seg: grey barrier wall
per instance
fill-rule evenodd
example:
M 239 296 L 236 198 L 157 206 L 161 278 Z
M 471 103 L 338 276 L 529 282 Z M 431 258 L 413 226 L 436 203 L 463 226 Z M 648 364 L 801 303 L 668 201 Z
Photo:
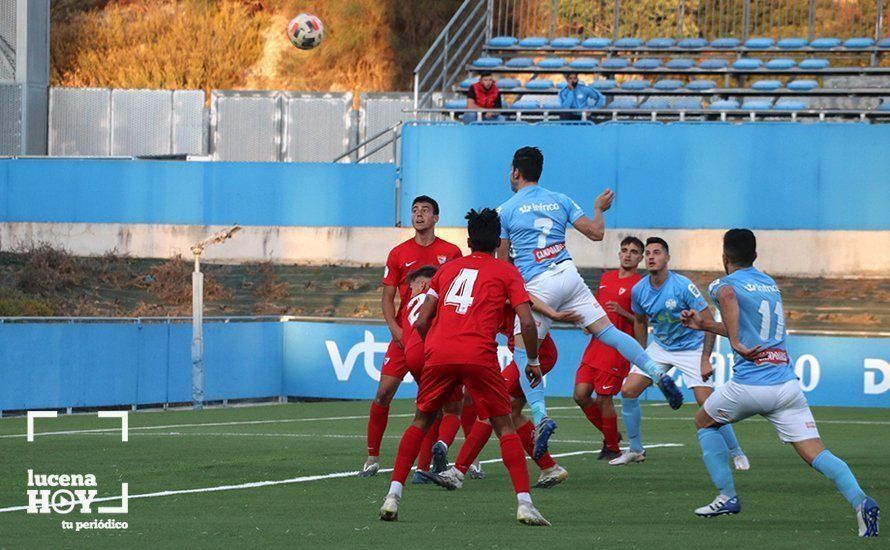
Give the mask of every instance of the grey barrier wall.
M 359 140 L 363 142 L 383 131 L 411 118 L 411 112 L 404 112 L 413 108 L 413 98 L 411 94 L 373 93 L 367 93 L 360 96 L 360 110 L 362 122 Z M 396 147 L 386 147 L 368 156 L 367 162 L 395 162 Z M 361 157 L 388 138 L 385 137 L 370 144 L 358 152 Z
M 283 160 L 294 162 L 328 162 L 355 144 L 355 135 L 356 125 L 352 117 L 353 93 L 301 93 L 285 92 L 283 96 L 284 121 L 283 132 L 285 147 Z
M 22 126 L 22 102 L 21 85 L 13 83 L 0 83 L 0 154 L 16 154 L 20 151 Z
M 204 95 L 202 91 L 182 90 L 120 90 L 77 88 L 51 88 L 49 96 L 49 155 L 119 155 L 124 156 L 186 154 L 201 155 L 206 153 L 204 126 Z
M 10 81 L 15 80 L 16 74 L 16 44 L 17 40 L 16 25 L 16 0 L 0 0 L 0 81 L 8 80 Z

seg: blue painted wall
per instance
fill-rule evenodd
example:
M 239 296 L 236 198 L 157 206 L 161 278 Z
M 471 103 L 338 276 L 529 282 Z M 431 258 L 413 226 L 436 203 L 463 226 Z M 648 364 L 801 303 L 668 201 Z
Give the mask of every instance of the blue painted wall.
M 745 226 L 757 229 L 888 230 L 890 221 L 890 125 L 827 123 L 764 123 L 742 124 L 714 123 L 631 123 L 591 125 L 408 125 L 403 132 L 401 223 L 408 223 L 412 197 L 428 193 L 441 203 L 443 225 L 464 225 L 463 216 L 470 207 L 497 206 L 511 196 L 508 177 L 511 158 L 516 149 L 527 144 L 540 147 L 546 158 L 541 184 L 567 194 L 589 211 L 596 195 L 608 186 L 617 191 L 616 201 L 606 220 L 611 227 L 654 228 L 723 228 Z
M 190 324 L 132 324 L 0 323 L 0 410 L 103 406 L 191 401 Z M 285 396 L 368 399 L 374 396 L 390 334 L 383 325 L 318 323 L 232 323 L 205 324 L 205 393 L 208 400 Z M 890 338 L 859 338 L 791 336 L 788 341 L 810 404 L 890 408 Z M 555 330 L 554 336 L 560 351 L 559 363 L 546 380 L 548 395 L 571 396 L 576 366 L 589 339 L 577 330 Z M 720 340 L 713 356 L 718 384 L 730 378 L 729 348 Z M 413 381 L 406 381 L 396 396 L 411 399 L 417 390 Z M 653 392 L 644 397 L 661 400 L 660 394 Z M 691 403 L 691 392 L 684 388 Z
M 395 169 L 393 164 L 256 163 L 108 160 L 0 159 L 0 221 L 20 222 L 143 223 L 201 225 L 225 225 L 236 223 L 247 225 L 317 226 L 393 226 Z M 350 204 L 364 207 L 344 208 Z

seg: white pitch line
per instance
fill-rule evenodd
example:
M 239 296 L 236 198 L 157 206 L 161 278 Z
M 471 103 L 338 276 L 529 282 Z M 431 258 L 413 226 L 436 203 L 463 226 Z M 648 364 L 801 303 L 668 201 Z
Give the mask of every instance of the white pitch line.
M 820 420 L 816 419 L 816 424 L 843 425 L 877 425 L 881 426 L 890 425 L 890 421 L 867 421 L 845 420 Z M 695 417 L 666 416 L 668 417 L 642 417 L 643 420 L 650 421 L 679 421 L 690 422 L 695 420 Z M 750 423 L 751 422 L 768 422 L 765 418 L 754 416 L 738 422 Z M 567 416 L 553 415 L 549 418 L 556 419 L 580 419 L 587 420 L 584 416 Z
M 281 480 L 251 482 L 234 485 L 225 485 L 213 487 L 190 489 L 161 491 L 152 493 L 129 495 L 129 500 L 180 495 L 257 488 L 262 487 L 301 483 L 330 479 L 350 477 L 357 475 L 358 471 L 349 471 L 318 475 L 303 476 Z M 587 451 L 577 451 L 550 455 L 554 458 L 560 458 L 590 454 L 597 454 L 599 450 L 591 450 Z M 0 513 L 20 511 L 27 510 L 28 506 L 13 506 L 0 509 Z M 670 447 L 683 447 L 684 444 L 671 443 L 647 445 L 647 448 Z M 121 500 L 122 496 L 96 498 L 90 502 L 104 502 Z M 479 461 L 483 464 L 489 464 L 501 462 L 501 458 Z M 393 468 L 380 469 L 378 473 L 387 473 L 392 472 Z M 77 504 L 81 501 L 74 501 L 73 504 Z

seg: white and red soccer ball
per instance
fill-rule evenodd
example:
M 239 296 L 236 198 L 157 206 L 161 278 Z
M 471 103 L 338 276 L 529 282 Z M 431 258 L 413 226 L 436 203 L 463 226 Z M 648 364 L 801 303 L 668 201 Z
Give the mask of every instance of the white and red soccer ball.
M 320 45 L 324 37 L 324 29 L 321 20 L 317 17 L 311 14 L 301 13 L 290 21 L 287 28 L 287 33 L 290 40 L 293 45 L 300 49 L 307 50 L 312 49 Z

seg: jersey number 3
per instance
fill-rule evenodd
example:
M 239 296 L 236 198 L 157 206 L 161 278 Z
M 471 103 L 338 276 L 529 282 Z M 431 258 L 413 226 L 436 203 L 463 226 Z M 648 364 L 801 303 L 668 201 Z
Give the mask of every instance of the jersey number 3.
M 456 313 L 463 315 L 467 313 L 473 302 L 473 290 L 478 274 L 478 269 L 463 268 L 452 282 L 445 296 L 445 306 L 452 305 L 456 306 Z

